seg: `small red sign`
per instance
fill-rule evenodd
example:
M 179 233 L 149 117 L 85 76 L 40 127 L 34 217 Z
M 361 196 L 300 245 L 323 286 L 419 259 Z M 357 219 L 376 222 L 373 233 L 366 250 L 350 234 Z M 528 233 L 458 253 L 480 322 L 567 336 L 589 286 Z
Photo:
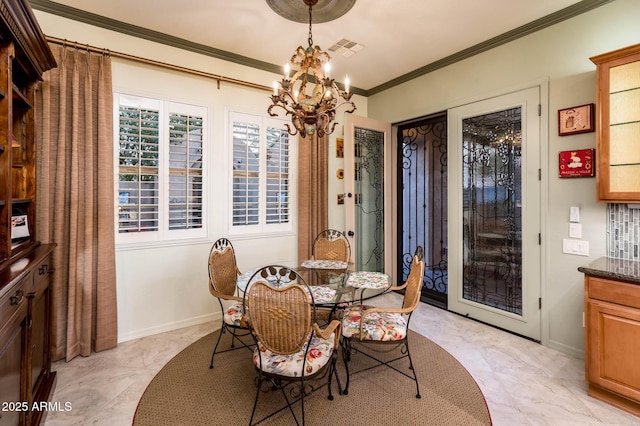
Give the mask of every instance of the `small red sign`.
M 593 177 L 595 173 L 595 149 L 581 149 L 583 150 L 563 151 L 559 152 L 559 177 Z

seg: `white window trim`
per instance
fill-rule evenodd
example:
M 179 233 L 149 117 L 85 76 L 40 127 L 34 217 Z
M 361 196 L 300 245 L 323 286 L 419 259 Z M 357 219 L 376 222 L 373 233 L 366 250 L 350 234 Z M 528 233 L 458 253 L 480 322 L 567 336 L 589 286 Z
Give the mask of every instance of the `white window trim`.
M 280 224 L 266 224 L 266 204 L 265 200 L 266 184 L 263 174 L 266 169 L 266 156 L 261 155 L 260 160 L 261 177 L 260 182 L 260 200 L 259 225 L 233 226 L 233 125 L 233 120 L 259 125 L 261 129 L 261 141 L 260 150 L 264 149 L 264 137 L 267 133 L 262 131 L 268 126 L 279 127 L 285 129 L 284 125 L 288 120 L 231 110 L 226 110 L 226 130 L 225 139 L 227 146 L 227 152 L 226 165 L 229 171 L 229 180 L 227 186 L 227 203 L 228 231 L 229 235 L 238 238 L 251 238 L 269 235 L 296 235 L 297 229 L 298 150 L 297 148 L 298 136 L 289 136 L 289 209 L 290 219 L 288 223 Z
M 149 96 L 123 92 L 114 92 L 113 96 L 114 102 L 113 120 L 114 130 L 114 186 L 115 210 L 114 214 L 115 228 L 115 240 L 117 248 L 133 248 L 151 246 L 182 245 L 186 243 L 199 243 L 208 240 L 209 218 L 208 199 L 209 187 L 208 183 L 209 167 L 209 157 L 212 144 L 209 138 L 209 118 L 210 112 L 207 106 L 177 102 L 155 98 Z M 160 196 L 158 215 L 159 231 L 120 233 L 118 228 L 119 218 L 118 206 L 119 178 L 119 116 L 119 105 L 125 105 L 157 109 L 164 122 L 159 131 L 160 144 L 159 148 L 160 166 L 158 187 Z M 203 226 L 199 228 L 184 230 L 168 230 L 169 208 L 169 187 L 168 182 L 169 172 L 168 117 L 170 112 L 177 112 L 203 116 L 203 167 L 202 210 Z

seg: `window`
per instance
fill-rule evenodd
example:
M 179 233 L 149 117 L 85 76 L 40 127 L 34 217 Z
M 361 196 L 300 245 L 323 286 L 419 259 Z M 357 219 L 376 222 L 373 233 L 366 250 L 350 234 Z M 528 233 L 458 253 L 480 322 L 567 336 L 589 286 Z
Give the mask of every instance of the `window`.
M 233 172 L 231 217 L 231 234 L 293 231 L 293 227 L 291 210 L 294 178 L 292 174 L 292 163 L 291 138 L 284 125 L 284 121 L 245 114 L 230 113 L 230 125 L 232 137 L 232 168 Z
M 116 110 L 117 166 L 118 181 L 117 186 L 117 243 L 159 241 L 206 237 L 204 204 L 204 148 L 206 132 L 205 119 L 208 111 L 203 107 L 145 98 L 116 94 L 115 99 Z

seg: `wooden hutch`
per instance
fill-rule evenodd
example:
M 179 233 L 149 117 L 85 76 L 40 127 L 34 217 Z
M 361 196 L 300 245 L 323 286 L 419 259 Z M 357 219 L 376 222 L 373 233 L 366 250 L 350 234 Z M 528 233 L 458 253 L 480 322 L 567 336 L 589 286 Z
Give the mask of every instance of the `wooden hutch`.
M 41 244 L 35 240 L 36 215 L 35 142 L 35 115 L 34 107 L 36 85 L 44 72 L 57 65 L 27 0 L 0 0 L 0 402 L 2 406 L 0 413 L 0 425 L 37 425 L 43 421 L 55 384 L 56 373 L 51 370 L 51 292 L 49 287 L 50 257 L 54 244 Z

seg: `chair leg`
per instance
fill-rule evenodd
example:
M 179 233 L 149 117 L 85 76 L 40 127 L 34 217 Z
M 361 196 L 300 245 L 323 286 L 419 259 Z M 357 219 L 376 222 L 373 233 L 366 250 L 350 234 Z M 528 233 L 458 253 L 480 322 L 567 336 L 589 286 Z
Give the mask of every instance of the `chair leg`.
M 300 384 L 301 388 L 301 397 L 300 395 L 301 401 L 301 407 L 302 425 L 304 426 L 305 424 L 305 410 L 304 403 L 305 397 L 304 399 L 305 393 L 304 382 L 304 378 L 301 378 Z M 297 418 L 296 418 L 294 413 L 294 417 L 296 421 L 296 424 L 298 424 Z M 293 413 L 293 409 L 292 407 L 292 411 Z
M 344 395 L 348 395 L 348 391 L 350 380 L 349 368 L 348 363 L 350 360 L 350 356 L 351 346 L 348 338 L 342 337 L 341 336 L 342 355 L 346 373 L 346 380 L 345 387 L 341 394 Z
M 250 419 L 250 426 L 253 425 L 253 420 L 257 406 L 259 395 L 261 391 L 261 387 L 263 379 L 262 375 L 259 372 L 257 384 L 256 394 L 252 411 Z
M 235 340 L 237 339 L 242 343 L 236 333 L 237 333 L 237 329 L 235 328 L 234 327 L 231 331 L 232 335 L 231 344 L 230 343 L 230 348 L 235 348 Z
M 212 369 L 214 368 L 214 357 L 216 353 L 219 344 L 222 336 L 222 334 L 226 332 L 226 326 L 223 322 L 217 341 L 212 354 L 210 366 L 209 368 Z
M 411 372 L 412 370 L 414 380 L 416 384 L 416 398 L 420 399 L 421 397 L 421 393 L 420 395 L 418 380 L 417 375 L 414 368 L 410 352 L 408 343 L 408 339 L 409 338 L 405 339 L 405 345 L 407 352 L 407 353 L 409 360 L 409 365 Z
M 295 421 L 296 425 L 301 425 L 300 424 L 293 408 L 292 402 L 291 402 L 286 394 L 284 385 L 280 384 L 279 387 L 284 399 L 286 402 L 290 412 Z M 304 425 L 305 422 L 304 417 L 304 382 L 305 381 L 301 380 L 299 385 L 301 394 L 300 395 L 300 399 L 302 415 L 302 424 Z M 269 417 L 274 414 L 275 414 L 285 408 L 284 407 L 276 412 L 271 414 Z M 296 403 L 295 399 L 293 402 Z
M 341 393 L 340 386 L 341 388 L 340 384 L 335 367 L 335 357 L 336 356 L 332 355 L 332 358 L 328 373 L 328 399 L 332 401 L 334 398 L 332 392 L 332 378 L 334 374 L 336 375 L 336 379 L 338 383 L 339 391 L 339 393 Z
M 336 355 L 336 359 L 333 360 L 332 365 L 333 374 L 335 375 L 336 380 L 338 387 L 339 395 L 343 395 L 344 391 L 342 385 L 338 372 L 337 365 L 337 353 Z M 331 396 L 330 400 L 334 400 L 332 395 L 329 395 Z M 331 393 L 331 388 L 329 390 Z

